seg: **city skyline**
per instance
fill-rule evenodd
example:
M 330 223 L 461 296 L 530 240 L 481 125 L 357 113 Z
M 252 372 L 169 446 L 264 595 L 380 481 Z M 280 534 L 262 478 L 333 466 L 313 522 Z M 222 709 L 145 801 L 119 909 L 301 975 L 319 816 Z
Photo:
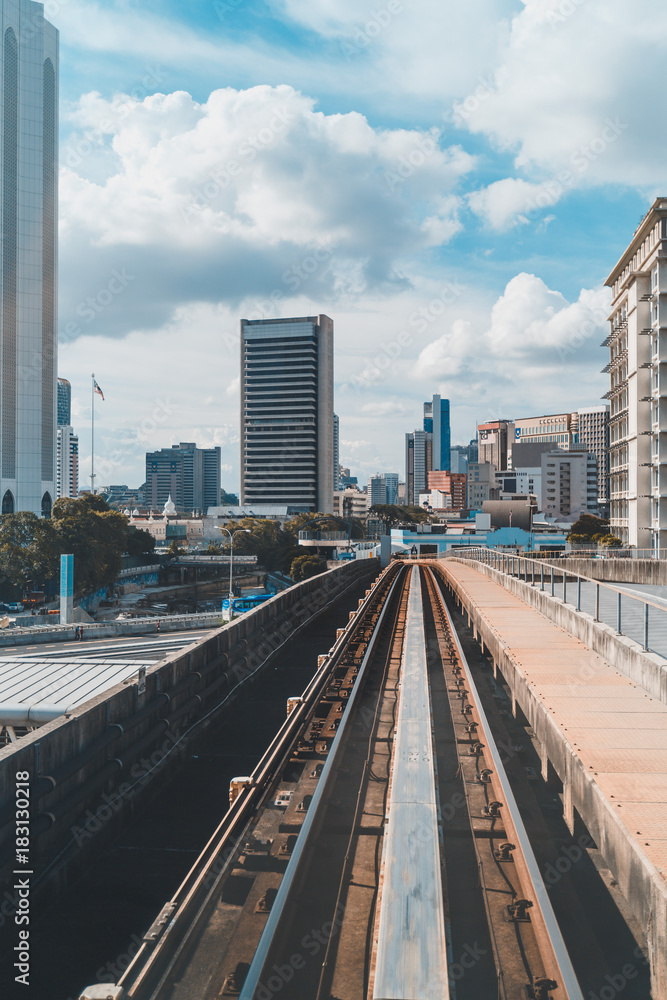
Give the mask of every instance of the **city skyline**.
M 416 404 L 434 391 L 451 400 L 453 441 L 470 441 L 476 420 L 503 416 L 520 386 L 523 413 L 596 406 L 607 387 L 601 372 L 609 295 L 603 281 L 651 201 L 662 176 L 653 144 L 647 154 L 648 121 L 639 108 L 631 67 L 653 65 L 663 28 L 655 3 L 643 3 L 628 31 L 620 4 L 589 0 L 566 16 L 559 5 L 492 1 L 446 14 L 430 0 L 402 6 L 379 26 L 351 5 L 285 3 L 160 4 L 86 5 L 70 0 L 54 5 L 53 20 L 63 35 L 62 88 L 61 366 L 72 382 L 83 479 L 89 468 L 87 373 L 103 372 L 107 402 L 98 424 L 99 475 L 111 482 L 139 482 L 144 452 L 180 438 L 222 448 L 223 484 L 234 491 L 238 482 L 238 319 L 329 313 L 337 323 L 336 408 L 341 420 L 341 461 L 366 480 L 376 469 L 402 466 L 401 433 Z M 545 130 L 532 110 L 544 99 L 546 83 L 556 129 Z M 627 75 L 611 70 L 621 36 Z M 150 393 L 138 391 L 143 370 L 152 373 Z M 645 43 L 649 26 L 656 46 Z

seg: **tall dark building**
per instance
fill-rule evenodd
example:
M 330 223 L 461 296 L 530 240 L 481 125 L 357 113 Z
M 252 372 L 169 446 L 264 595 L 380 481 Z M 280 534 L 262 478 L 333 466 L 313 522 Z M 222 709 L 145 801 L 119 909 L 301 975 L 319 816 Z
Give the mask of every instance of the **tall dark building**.
M 332 512 L 334 483 L 333 344 L 333 321 L 326 315 L 314 317 L 250 321 L 241 319 L 241 505 L 296 505 L 310 511 Z
M 58 426 L 66 426 L 71 425 L 71 385 L 68 380 L 59 377 L 57 387 L 57 422 Z
M 179 512 L 206 512 L 209 507 L 219 506 L 220 500 L 221 476 L 221 451 L 219 447 L 211 449 L 198 449 L 195 443 L 183 442 L 146 455 L 146 504 L 152 508 L 163 507 L 170 496 Z

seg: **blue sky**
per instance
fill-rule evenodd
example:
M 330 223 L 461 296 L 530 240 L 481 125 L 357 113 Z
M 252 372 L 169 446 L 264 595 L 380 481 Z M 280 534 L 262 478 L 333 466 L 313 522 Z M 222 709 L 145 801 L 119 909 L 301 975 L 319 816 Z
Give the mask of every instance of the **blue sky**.
M 98 407 L 98 482 L 140 484 L 145 451 L 184 439 L 223 447 L 224 486 L 236 491 L 238 480 L 238 319 L 248 317 L 326 312 L 335 320 L 337 410 L 341 419 L 341 458 L 364 481 L 373 471 L 403 471 L 403 434 L 418 425 L 422 401 L 438 391 L 451 399 L 454 441 L 468 441 L 478 422 L 500 415 L 517 417 L 595 404 L 605 390 L 603 338 L 608 294 L 603 282 L 661 187 L 665 163 L 661 107 L 646 100 L 644 81 L 662 69 L 667 13 L 657 0 L 640 0 L 629 24 L 622 0 L 469 0 L 465 5 L 435 0 L 382 0 L 367 7 L 354 0 L 225 0 L 189 3 L 51 0 L 45 10 L 61 32 L 61 130 L 60 373 L 72 381 L 84 479 L 89 463 L 89 374 L 94 369 L 107 400 Z

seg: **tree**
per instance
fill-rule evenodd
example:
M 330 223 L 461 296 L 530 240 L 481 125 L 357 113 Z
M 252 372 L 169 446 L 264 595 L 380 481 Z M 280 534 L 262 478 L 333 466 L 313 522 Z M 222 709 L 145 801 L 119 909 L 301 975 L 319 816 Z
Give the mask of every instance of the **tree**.
M 622 547 L 622 541 L 611 533 L 599 537 L 599 544 L 607 548 L 617 548 Z
M 568 539 L 570 543 L 577 544 L 596 543 L 604 537 L 608 533 L 609 525 L 609 521 L 588 513 L 582 513 L 579 518 L 572 526 Z
M 406 506 L 377 504 L 372 507 L 369 513 L 381 518 L 391 525 L 397 525 L 403 523 L 421 523 L 429 521 L 430 517 L 429 513 L 419 506 L 410 505 Z
M 129 555 L 142 555 L 152 553 L 155 548 L 155 540 L 151 534 L 143 529 L 139 529 L 134 526 L 130 526 L 127 544 L 127 551 Z
M 38 517 L 33 512 L 21 512 L 3 516 L 0 526 L 0 571 L 11 584 L 23 588 L 32 580 L 33 586 L 55 577 L 57 572 L 58 550 L 56 535 L 52 522 Z
M 54 504 L 51 521 L 55 534 L 58 553 L 74 553 L 74 586 L 77 593 L 91 592 L 114 583 L 122 567 L 122 555 L 128 549 L 129 527 L 126 518 L 118 512 L 111 510 L 101 496 L 90 494 L 85 494 L 79 498 L 61 498 Z
M 292 561 L 289 574 L 292 579 L 296 582 L 300 582 L 313 576 L 317 575 L 326 571 L 326 565 L 318 556 L 305 554 L 298 556 Z
M 177 539 L 172 539 L 172 540 L 166 551 L 168 556 L 175 558 L 184 554 L 184 550 L 179 545 Z

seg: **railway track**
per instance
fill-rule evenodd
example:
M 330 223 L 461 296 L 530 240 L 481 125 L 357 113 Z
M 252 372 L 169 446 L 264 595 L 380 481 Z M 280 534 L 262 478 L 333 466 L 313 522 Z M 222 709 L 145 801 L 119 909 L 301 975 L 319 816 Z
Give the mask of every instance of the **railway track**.
M 291 699 L 289 717 L 253 774 L 232 783 L 232 806 L 179 889 L 144 936 L 142 947 L 118 984 L 105 993 L 83 992 L 82 998 L 102 996 L 127 1000 L 205 1000 L 228 997 L 255 1000 L 441 1000 L 450 996 L 513 1000 L 581 1000 L 582 996 L 472 675 L 432 567 L 391 565 L 375 584 L 299 699 Z

